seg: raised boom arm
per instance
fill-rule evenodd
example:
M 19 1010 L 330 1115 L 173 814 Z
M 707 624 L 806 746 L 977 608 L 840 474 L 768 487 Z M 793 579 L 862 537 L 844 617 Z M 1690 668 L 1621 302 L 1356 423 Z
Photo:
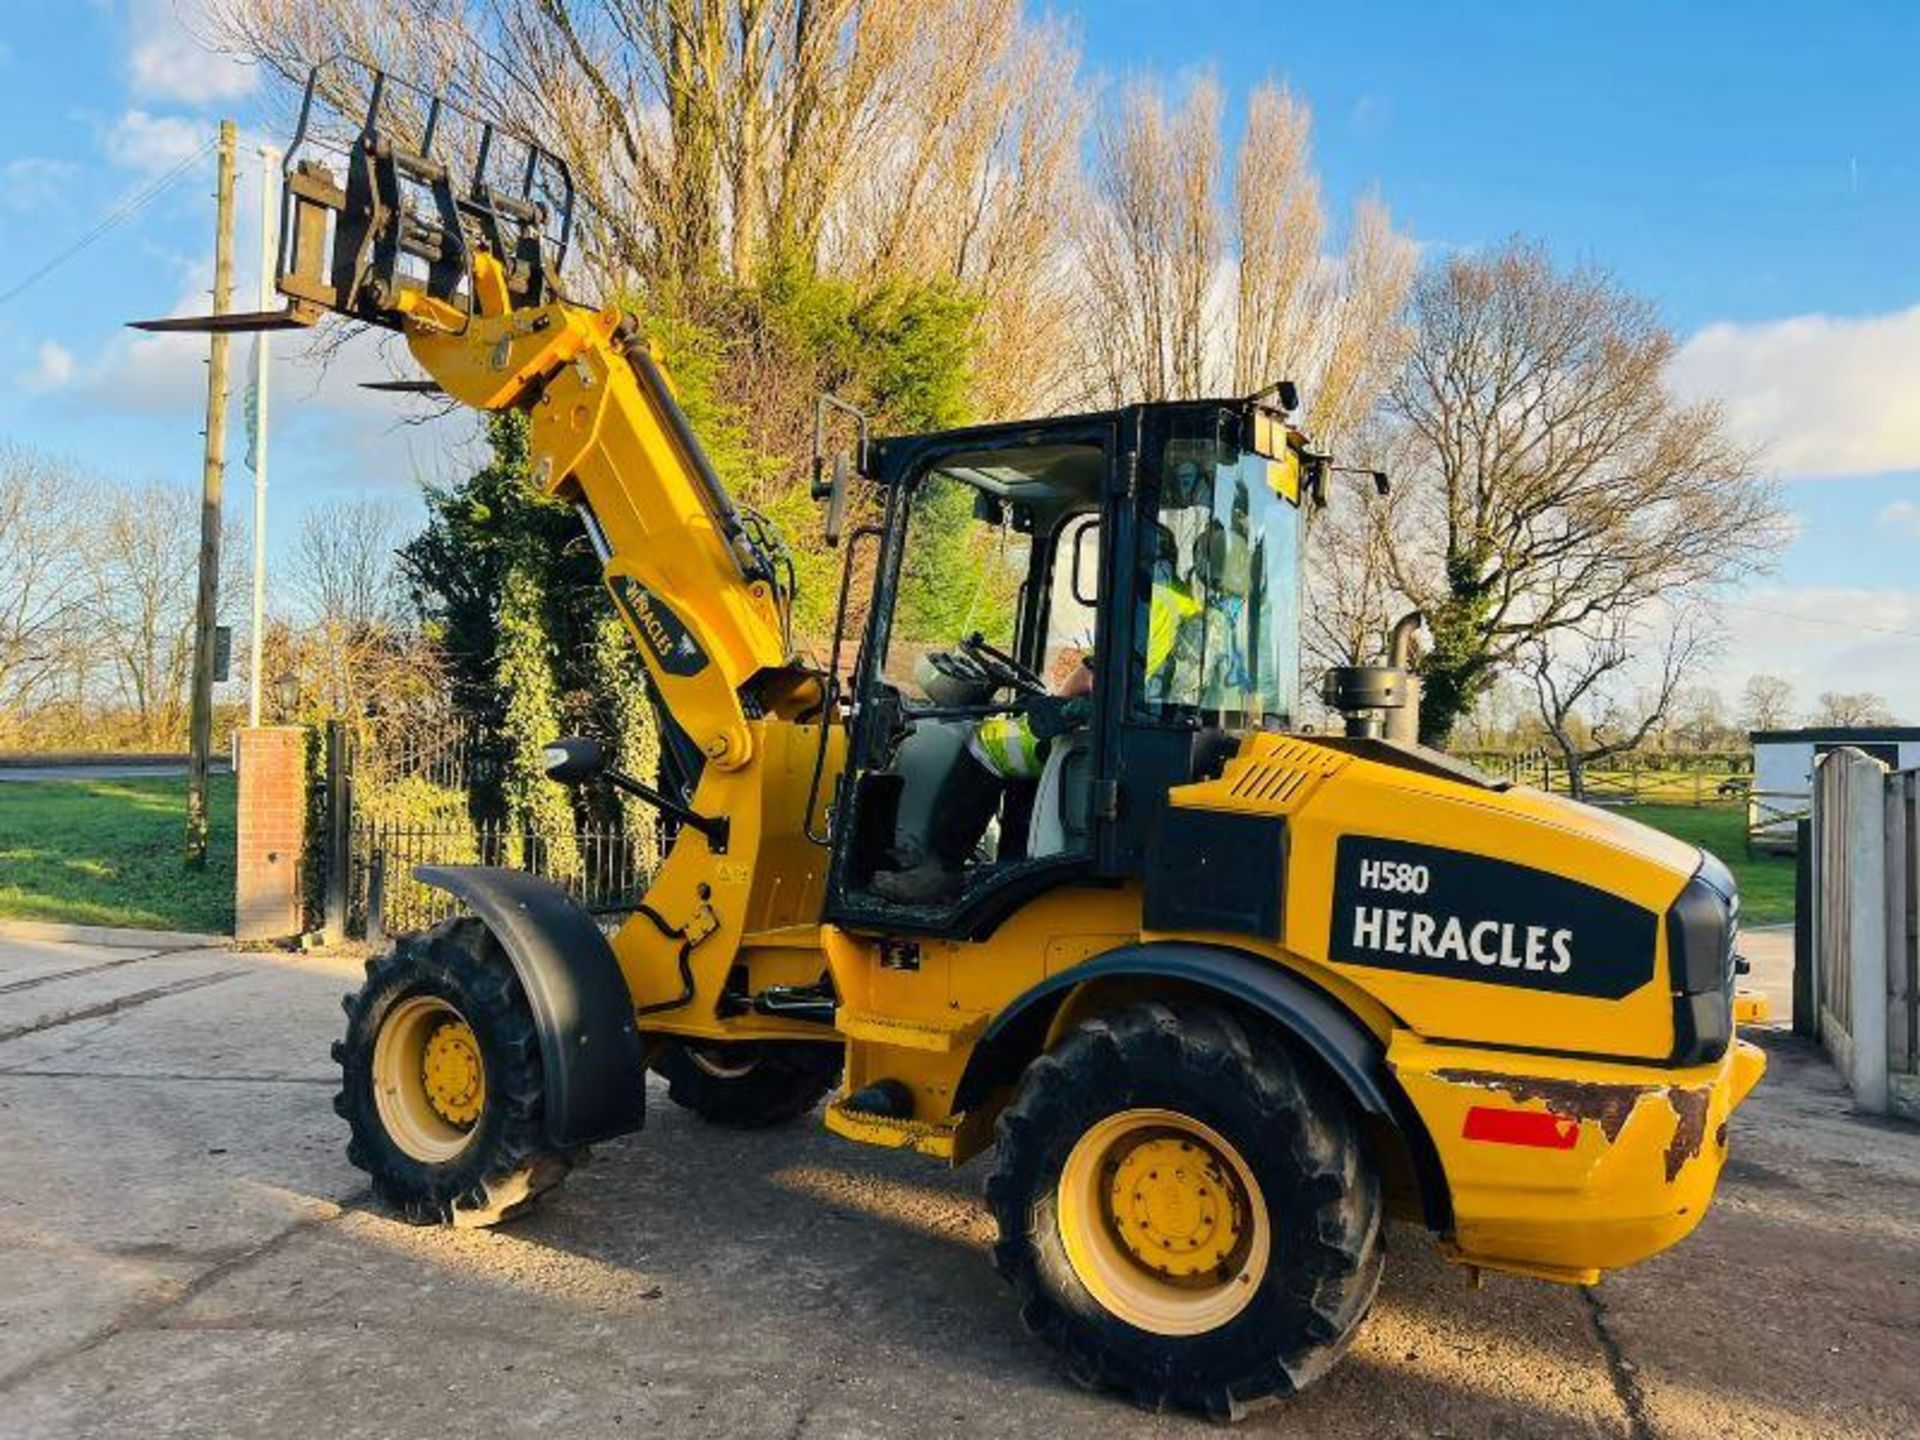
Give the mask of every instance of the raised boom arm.
M 311 325 L 331 312 L 400 332 L 435 387 L 474 409 L 525 411 L 540 488 L 578 507 L 665 706 L 713 765 L 730 770 L 751 758 L 749 715 L 818 696 L 811 676 L 790 665 L 785 617 L 790 600 L 778 540 L 769 527 L 739 510 L 708 462 L 654 353 L 631 318 L 616 309 L 591 310 L 561 299 L 556 277 L 571 240 L 573 186 L 564 163 L 542 147 L 355 62 L 332 61 L 310 75 L 287 164 L 277 288 L 289 301 L 283 311 L 143 323 L 155 330 L 290 328 Z M 366 107 L 354 134 L 323 121 L 363 95 Z M 471 171 L 456 170 L 442 152 L 470 152 Z

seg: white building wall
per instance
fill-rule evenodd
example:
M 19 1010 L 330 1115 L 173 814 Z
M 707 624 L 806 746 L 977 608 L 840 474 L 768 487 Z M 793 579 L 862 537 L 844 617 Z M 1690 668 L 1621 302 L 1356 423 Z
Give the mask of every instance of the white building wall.
M 1796 837 L 1792 818 L 1771 818 L 1805 813 L 1810 805 L 1817 744 L 1813 739 L 1754 742 L 1754 781 L 1749 803 L 1749 824 L 1755 828 L 1755 838 L 1791 847 Z M 1893 742 L 1897 758 L 1894 768 L 1900 770 L 1920 768 L 1920 739 Z M 1820 741 L 1817 746 L 1833 746 L 1833 741 Z M 1877 750 L 1867 752 L 1881 759 Z

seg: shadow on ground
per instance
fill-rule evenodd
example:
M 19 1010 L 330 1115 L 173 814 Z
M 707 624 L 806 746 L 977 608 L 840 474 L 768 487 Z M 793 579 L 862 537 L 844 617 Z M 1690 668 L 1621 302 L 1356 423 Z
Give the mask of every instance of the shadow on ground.
M 990 1270 L 978 1167 L 955 1176 L 915 1157 L 857 1149 L 808 1124 L 748 1135 L 709 1129 L 670 1106 L 656 1084 L 646 1132 L 605 1147 L 529 1217 L 497 1232 L 414 1231 L 373 1208 L 342 1155 L 326 1052 L 350 970 L 335 964 L 222 954 L 167 956 L 7 992 L 4 982 L 75 969 L 73 959 L 0 953 L 0 1029 L 55 1019 L 0 1046 L 0 1237 L 12 1260 L 0 1277 L 0 1409 L 8 1435 L 534 1433 L 791 1436 L 1198 1433 L 1198 1424 L 1077 1392 L 1019 1325 L 1011 1293 Z M 1818 1058 L 1776 1041 L 1775 1074 L 1740 1121 L 1724 1195 L 1692 1242 L 1587 1294 L 1498 1276 L 1475 1292 L 1417 1229 L 1396 1228 L 1382 1299 L 1347 1362 L 1309 1395 L 1253 1418 L 1244 1433 L 1301 1435 L 1756 1435 L 1913 1433 L 1920 1405 L 1911 1352 L 1920 1241 L 1911 1188 L 1920 1176 L 1920 1136 L 1856 1121 Z M 79 1021 L 58 1017 L 196 977 L 204 982 Z

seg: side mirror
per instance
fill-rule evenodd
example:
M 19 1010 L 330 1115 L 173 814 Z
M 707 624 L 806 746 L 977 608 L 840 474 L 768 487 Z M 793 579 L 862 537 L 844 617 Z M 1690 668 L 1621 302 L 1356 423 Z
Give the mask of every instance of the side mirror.
M 825 436 L 828 410 L 835 410 L 854 418 L 857 431 L 857 462 L 864 472 L 869 444 L 868 418 L 857 407 L 830 394 L 821 394 L 816 401 L 813 441 L 811 495 L 815 501 L 826 500 L 825 539 L 828 546 L 837 546 L 844 527 L 848 481 L 852 466 L 845 452 L 837 453 L 832 460 L 830 472 L 825 456 Z
M 542 749 L 542 765 L 547 778 L 561 784 L 574 785 L 592 779 L 605 769 L 607 763 L 603 747 L 595 740 L 578 736 L 559 738 Z
M 828 488 L 826 513 L 824 525 L 824 537 L 828 547 L 837 547 L 844 527 L 850 464 L 846 455 L 842 453 L 834 457 L 831 479 Z

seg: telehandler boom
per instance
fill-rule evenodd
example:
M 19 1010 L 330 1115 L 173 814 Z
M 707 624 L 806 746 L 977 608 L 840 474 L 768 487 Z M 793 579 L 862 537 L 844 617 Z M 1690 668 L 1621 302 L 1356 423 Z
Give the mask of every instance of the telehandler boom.
M 790 632 L 794 570 L 774 526 L 729 499 L 637 323 L 559 292 L 573 205 L 567 169 L 538 145 L 377 74 L 336 64 L 314 72 L 288 162 L 277 312 L 154 323 L 171 329 L 305 326 L 333 313 L 399 332 L 432 386 L 468 407 L 526 413 L 539 487 L 574 507 L 648 671 L 670 760 L 659 778 L 613 775 L 590 739 L 558 740 L 548 756 L 557 783 L 610 780 L 660 808 L 673 841 L 649 888 L 611 935 L 556 884 L 513 869 L 422 867 L 470 911 L 371 960 L 336 1049 L 351 1159 L 415 1223 L 493 1224 L 560 1180 L 584 1147 L 641 1127 L 651 1066 L 674 1101 L 721 1125 L 762 1126 L 824 1107 L 830 1131 L 959 1163 L 992 1146 L 995 1262 L 1074 1380 L 1221 1417 L 1299 1390 L 1338 1359 L 1372 1304 L 1389 1213 L 1422 1221 L 1457 1263 L 1582 1284 L 1676 1243 L 1701 1219 L 1728 1151 L 1728 1119 L 1763 1071 L 1761 1052 L 1735 1036 L 1737 890 L 1716 859 L 1628 820 L 1494 779 L 1417 745 L 1296 731 L 1302 511 L 1322 502 L 1330 466 L 1289 423 L 1290 385 L 1247 399 L 1141 405 L 1100 413 L 873 440 L 815 471 L 836 540 L 854 474 L 871 487 L 880 517 L 847 535 L 840 626 L 861 551 L 874 578 L 863 628 L 823 664 L 800 656 Z M 908 612 L 964 582 L 967 634 L 915 634 Z M 979 575 L 941 571 L 957 532 Z M 1362 704 L 1394 703 L 1373 673 Z

